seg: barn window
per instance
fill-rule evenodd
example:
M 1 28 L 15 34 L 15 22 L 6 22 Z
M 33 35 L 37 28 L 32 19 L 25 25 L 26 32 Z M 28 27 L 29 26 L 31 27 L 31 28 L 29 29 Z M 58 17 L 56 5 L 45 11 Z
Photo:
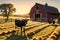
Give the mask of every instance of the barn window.
M 38 9 L 38 6 L 36 6 L 36 9 Z

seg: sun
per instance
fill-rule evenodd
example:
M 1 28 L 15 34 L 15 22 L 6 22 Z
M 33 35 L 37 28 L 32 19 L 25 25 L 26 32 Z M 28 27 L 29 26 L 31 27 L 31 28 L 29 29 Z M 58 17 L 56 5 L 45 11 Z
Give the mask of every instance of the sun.
M 24 11 L 16 11 L 17 12 L 13 14 L 19 15 L 23 15 L 27 13 Z
M 26 14 L 26 12 L 22 11 L 19 13 L 22 15 Z

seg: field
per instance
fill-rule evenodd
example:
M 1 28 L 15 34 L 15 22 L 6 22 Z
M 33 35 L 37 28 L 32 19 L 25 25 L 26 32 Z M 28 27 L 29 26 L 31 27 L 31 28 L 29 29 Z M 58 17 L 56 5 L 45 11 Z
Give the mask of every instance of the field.
M 16 27 L 16 29 L 15 28 L 14 20 L 12 22 L 9 21 L 9 22 L 3 23 L 4 22 L 2 18 L 0 18 L 1 20 L 0 20 L 0 40 L 35 40 L 36 39 L 36 40 L 49 40 L 49 39 L 51 35 L 54 35 L 52 33 L 54 33 L 54 32 L 60 32 L 60 30 L 57 29 L 60 29 L 59 25 L 60 26 L 60 25 L 57 24 L 48 24 L 47 22 L 36 22 L 36 21 L 30 21 L 30 19 L 25 27 L 25 33 L 24 30 L 22 31 L 22 35 L 21 35 L 21 31 L 19 27 Z M 60 36 L 59 36 L 55 39 L 60 40 Z M 54 39 L 51 39 L 51 40 L 54 40 Z M 60 35 L 60 33 L 59 34 Z M 2 22 L 2 23 L 1 23 Z M 59 28 L 58 27 L 59 27 Z M 56 31 L 57 30 L 57 31 Z

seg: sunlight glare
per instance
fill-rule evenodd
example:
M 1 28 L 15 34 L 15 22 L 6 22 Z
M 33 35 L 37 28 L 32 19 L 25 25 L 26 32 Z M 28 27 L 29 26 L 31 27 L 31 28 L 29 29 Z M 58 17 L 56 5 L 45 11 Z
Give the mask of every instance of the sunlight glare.
M 23 11 L 21 11 L 20 14 L 22 15 L 27 14 Z

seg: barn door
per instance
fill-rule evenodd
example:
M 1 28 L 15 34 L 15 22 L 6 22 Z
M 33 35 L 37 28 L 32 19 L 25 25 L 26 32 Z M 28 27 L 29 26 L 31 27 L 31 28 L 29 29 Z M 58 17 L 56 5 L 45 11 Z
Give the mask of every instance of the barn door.
M 35 19 L 36 21 L 40 21 L 40 14 L 35 14 Z

